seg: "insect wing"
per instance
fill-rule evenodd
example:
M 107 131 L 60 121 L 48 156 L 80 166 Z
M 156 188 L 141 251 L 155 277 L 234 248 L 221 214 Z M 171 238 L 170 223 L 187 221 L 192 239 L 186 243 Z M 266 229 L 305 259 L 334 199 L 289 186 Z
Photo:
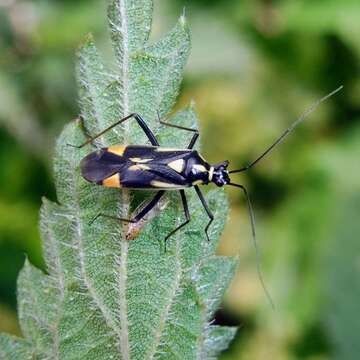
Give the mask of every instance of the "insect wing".
M 95 183 L 102 184 L 102 180 L 109 178 L 116 173 L 121 172 L 124 167 L 126 167 L 126 161 L 121 157 L 117 155 L 107 151 L 103 149 L 92 153 L 85 157 L 81 162 L 80 166 L 82 175 L 87 181 Z
M 186 149 L 175 149 L 151 146 L 131 145 L 127 146 L 123 145 L 115 145 L 92 153 L 85 157 L 80 164 L 82 176 L 90 182 L 109 187 L 120 187 L 132 189 L 155 189 L 174 190 L 192 186 L 191 178 L 187 175 L 188 169 L 188 164 L 195 162 L 202 161 L 198 156 L 197 152 Z
M 181 189 L 190 185 L 182 173 L 178 167 L 177 171 L 170 167 L 169 164 L 176 162 L 183 164 L 184 169 L 186 161 L 192 151 L 181 149 L 167 149 L 159 147 L 139 146 L 132 145 L 127 148 L 124 155 L 130 162 L 130 166 L 123 168 L 120 174 L 121 183 L 122 187 L 137 189 L 164 189 L 169 190 L 174 189 Z

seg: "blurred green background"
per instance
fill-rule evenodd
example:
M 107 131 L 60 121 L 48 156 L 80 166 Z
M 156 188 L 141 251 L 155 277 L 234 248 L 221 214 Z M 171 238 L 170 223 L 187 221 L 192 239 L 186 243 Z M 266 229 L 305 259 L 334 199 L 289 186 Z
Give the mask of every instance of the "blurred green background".
M 281 146 L 249 173 L 237 176 L 237 180 L 249 188 L 255 207 L 265 280 L 276 305 L 276 311 L 272 311 L 262 290 L 256 271 L 256 260 L 251 242 L 248 216 L 241 192 L 229 189 L 232 211 L 219 252 L 228 255 L 241 254 L 241 266 L 216 318 L 217 323 L 240 326 L 239 333 L 228 351 L 222 355 L 222 360 L 243 359 L 342 359 L 360 359 L 360 61 L 360 0 L 253 0 L 155 0 L 154 40 L 170 28 L 185 6 L 193 34 L 193 51 L 187 68 L 178 107 L 195 100 L 200 117 L 204 155 L 214 163 L 228 158 L 236 169 L 252 160 L 313 102 L 340 85 L 344 85 L 344 90 L 321 107 Z M 103 52 L 110 54 L 106 30 L 105 1 L 36 0 L 30 1 L 0 0 L 0 331 L 19 333 L 16 317 L 16 278 L 26 254 L 35 265 L 43 267 L 38 230 L 38 213 L 42 195 L 55 200 L 51 163 L 54 141 L 64 125 L 78 115 L 75 75 L 75 50 L 87 32 L 93 32 Z

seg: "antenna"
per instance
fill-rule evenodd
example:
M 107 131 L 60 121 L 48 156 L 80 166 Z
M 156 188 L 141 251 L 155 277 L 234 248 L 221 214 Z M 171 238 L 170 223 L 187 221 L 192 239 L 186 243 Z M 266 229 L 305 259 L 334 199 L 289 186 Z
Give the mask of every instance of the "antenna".
M 261 266 L 261 255 L 259 246 L 257 240 L 255 226 L 255 218 L 254 213 L 249 195 L 246 189 L 243 185 L 232 183 L 227 184 L 241 189 L 242 189 L 246 198 L 249 214 L 251 226 L 253 243 L 255 250 L 258 276 L 260 280 L 262 287 L 269 302 L 273 310 L 275 310 L 275 306 L 271 296 L 266 286 L 263 276 Z
M 309 115 L 316 110 L 319 105 L 343 89 L 343 86 L 338 87 L 338 88 L 322 98 L 310 106 L 295 122 L 282 133 L 280 137 L 261 154 L 258 158 L 248 165 L 242 168 L 237 170 L 233 170 L 229 171 L 229 174 L 243 172 L 248 170 L 253 167 L 268 154 L 279 144 L 283 142 L 286 137 L 301 123 L 308 118 Z

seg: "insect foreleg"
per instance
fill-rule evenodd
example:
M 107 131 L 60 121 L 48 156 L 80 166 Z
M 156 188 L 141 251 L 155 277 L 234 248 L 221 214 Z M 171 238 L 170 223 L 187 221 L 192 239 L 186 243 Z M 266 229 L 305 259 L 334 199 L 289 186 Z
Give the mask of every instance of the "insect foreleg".
M 185 193 L 185 191 L 183 190 L 178 191 L 180 192 L 182 202 L 186 221 L 180 225 L 170 233 L 166 236 L 165 241 L 165 253 L 166 251 L 167 240 L 178 231 L 189 223 L 191 219 L 190 220 L 190 215 L 187 201 Z
M 208 241 L 210 241 L 210 238 L 208 234 L 208 230 L 210 226 L 214 219 L 214 217 L 203 195 L 201 191 L 197 185 L 194 186 L 194 187 L 201 202 L 210 219 L 209 223 L 208 224 L 205 229 L 205 231 Z

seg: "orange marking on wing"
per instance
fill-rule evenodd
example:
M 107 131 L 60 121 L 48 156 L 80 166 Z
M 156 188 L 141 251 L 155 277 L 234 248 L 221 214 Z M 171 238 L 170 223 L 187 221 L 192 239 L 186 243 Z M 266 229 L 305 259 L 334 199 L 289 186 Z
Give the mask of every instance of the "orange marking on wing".
M 103 180 L 102 185 L 106 187 L 120 188 L 121 186 L 120 177 L 118 173 L 117 173 L 112 176 Z
M 107 151 L 110 152 L 119 156 L 123 156 L 125 150 L 127 146 L 125 145 L 115 145 L 107 148 Z

